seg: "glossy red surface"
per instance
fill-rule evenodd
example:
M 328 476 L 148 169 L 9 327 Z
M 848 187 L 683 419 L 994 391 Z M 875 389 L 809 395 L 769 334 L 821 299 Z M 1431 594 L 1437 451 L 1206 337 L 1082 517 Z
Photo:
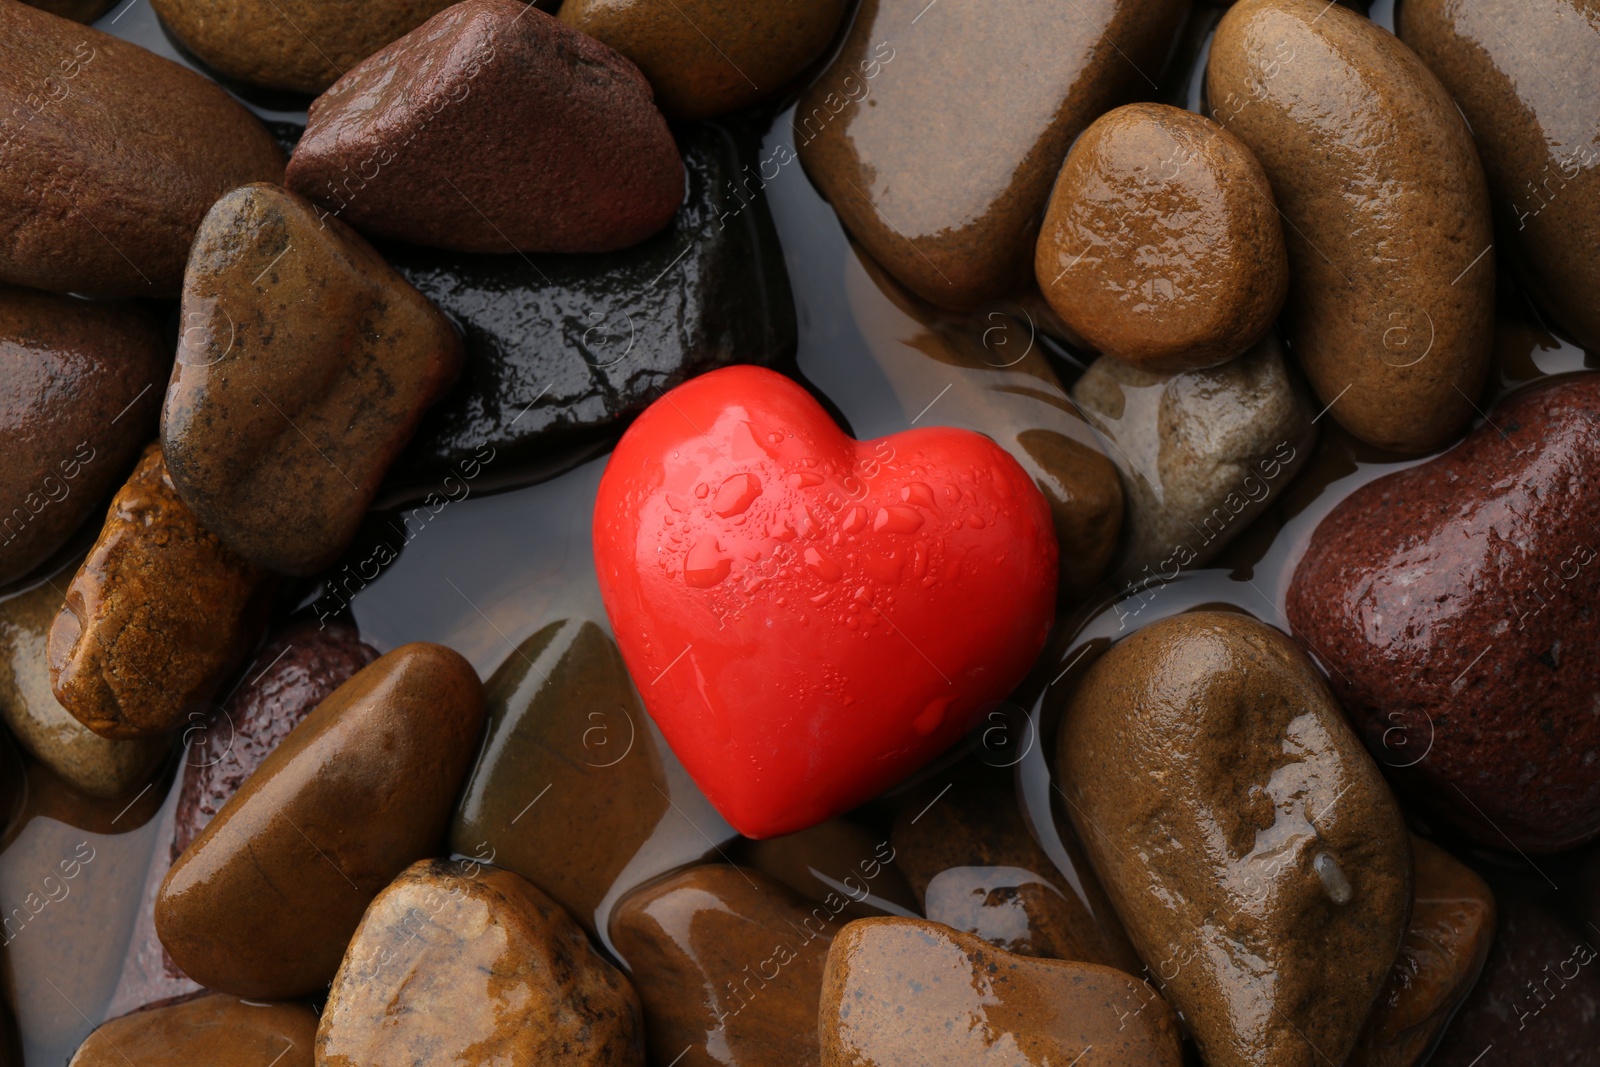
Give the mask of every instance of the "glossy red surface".
M 749 837 L 773 837 L 815 824 L 878 794 L 957 741 L 1020 681 L 1042 647 L 1053 616 L 1057 553 L 1048 505 L 1017 463 L 985 436 L 949 428 L 914 429 L 873 441 L 855 442 L 800 386 L 772 371 L 742 365 L 707 374 L 666 394 L 641 416 L 620 442 L 598 487 L 593 542 L 601 592 L 624 658 L 651 714 L 692 777 L 730 824 Z

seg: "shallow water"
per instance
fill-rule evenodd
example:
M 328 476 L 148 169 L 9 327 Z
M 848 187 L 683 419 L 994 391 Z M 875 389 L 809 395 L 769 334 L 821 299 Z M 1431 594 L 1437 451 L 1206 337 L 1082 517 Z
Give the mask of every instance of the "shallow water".
M 420 639 L 458 648 L 486 678 L 543 626 L 560 619 L 590 620 L 610 633 L 594 576 L 589 518 L 604 456 L 547 482 L 496 491 L 470 485 L 467 496 L 439 507 L 376 513 L 328 581 L 299 600 L 307 614 L 352 614 L 365 640 L 382 650 Z M 985 393 L 1029 377 L 1019 361 L 1044 356 L 1066 387 L 1087 358 L 1050 335 L 1027 299 L 986 308 L 963 320 L 923 310 L 883 290 L 872 267 L 864 265 L 795 160 L 790 161 L 758 188 L 776 222 L 792 284 L 800 330 L 799 369 L 862 440 L 920 425 L 986 426 Z M 1050 773 L 1054 721 L 1071 686 L 1109 643 L 1145 624 L 1201 605 L 1228 606 L 1282 626 L 1286 583 L 1315 524 L 1356 486 L 1420 460 L 1396 461 L 1357 443 L 1319 416 L 1320 441 L 1309 464 L 1293 483 L 1272 488 L 1277 504 L 1208 569 L 1158 578 L 1139 588 L 1102 586 L 1078 603 L 1062 605 L 1061 622 L 1032 679 L 961 748 L 855 815 L 855 821 L 882 839 L 901 797 L 950 773 L 956 761 L 976 759 L 1013 771 L 1025 817 L 1070 884 L 1085 896 L 1060 834 L 1067 831 Z M 29 1064 L 62 1064 L 94 1026 L 118 1009 L 117 983 L 153 857 L 164 857 L 175 785 L 162 806 L 154 796 L 136 800 L 132 813 L 110 820 L 125 800 L 73 816 L 99 834 L 46 814 L 12 815 L 0 861 L 0 903 L 9 913 L 82 842 L 96 851 L 66 894 L 31 919 L 7 954 Z M 1593 360 L 1540 325 L 1502 273 L 1502 333 L 1497 344 L 1495 397 L 1539 378 L 1593 367 Z M 699 795 L 663 743 L 657 746 L 668 766 L 672 808 L 638 852 L 683 857 L 737 854 L 736 836 Z M 1201 5 L 1160 96 L 1199 110 L 1204 50 L 1220 10 Z M 147 0 L 127 0 L 96 25 L 185 63 L 161 29 Z M 1058 389 L 1035 388 L 1019 416 L 1087 441 L 1093 435 Z M 961 368 L 930 362 L 925 345 L 935 335 L 965 338 L 990 366 Z M 303 122 L 303 100 L 257 97 L 247 102 L 269 122 Z M 626 871 L 593 918 L 601 931 L 617 896 L 658 865 L 641 862 Z M 1418 758 L 1426 737 L 1400 737 L 1380 759 L 1397 765 Z M 787 110 L 772 120 L 761 160 L 791 140 Z M 1553 885 L 1569 891 L 1568 859 L 1528 865 Z M 400 552 L 381 572 L 369 562 L 379 538 Z M 1394 0 L 1377 0 L 1372 17 L 1392 27 Z M 492 471 L 482 485 L 517 485 L 516 471 Z M 1520 865 L 1519 857 L 1479 855 L 1485 863 Z

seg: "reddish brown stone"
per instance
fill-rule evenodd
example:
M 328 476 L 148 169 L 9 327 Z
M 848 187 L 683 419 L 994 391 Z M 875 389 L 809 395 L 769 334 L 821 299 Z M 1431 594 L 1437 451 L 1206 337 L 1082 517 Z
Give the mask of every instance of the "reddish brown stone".
M 308 126 L 288 166 L 287 185 L 367 233 L 436 247 L 475 252 L 596 252 L 627 248 L 663 228 L 684 198 L 685 176 L 677 148 L 645 78 L 632 63 L 597 41 L 518 0 L 464 0 L 351 69 L 310 108 Z
M 1600 578 L 1600 375 L 1583 375 L 1546 385 L 1501 405 L 1457 447 L 1427 463 L 1380 478 L 1346 497 L 1317 527 L 1288 591 L 1287 612 L 1298 639 L 1321 659 L 1344 708 L 1380 761 L 1423 803 L 1486 846 L 1535 852 L 1566 849 L 1600 835 L 1600 649 L 1600 616 L 1593 610 Z

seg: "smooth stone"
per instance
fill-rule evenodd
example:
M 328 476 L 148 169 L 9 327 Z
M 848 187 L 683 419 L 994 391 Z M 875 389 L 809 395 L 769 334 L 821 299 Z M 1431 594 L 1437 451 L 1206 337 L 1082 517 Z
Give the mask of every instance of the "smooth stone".
M 49 631 L 63 604 L 60 589 L 70 574 L 62 574 L 46 578 L 41 584 L 0 603 L 0 718 L 23 747 L 65 781 L 90 796 L 107 799 L 124 796 L 149 781 L 172 746 L 169 736 L 159 735 L 139 740 L 112 740 L 92 732 L 58 702 L 51 688 L 47 649 Z
M 1118 642 L 1096 661 L 1070 699 L 1060 728 L 1057 765 L 1072 821 L 1138 952 L 1183 1017 L 1208 1067 L 1306 1067 L 1347 1057 L 1391 969 L 1405 932 L 1412 895 L 1412 859 L 1404 821 L 1382 776 L 1351 730 L 1317 669 L 1284 634 L 1242 614 L 1202 611 L 1162 619 Z
M 892 835 L 895 856 L 918 899 L 921 912 L 930 920 L 973 935 L 1017 955 L 1083 961 L 1135 973 L 1140 965 L 1122 930 L 1105 930 L 1096 914 L 1111 914 L 1110 903 L 1086 863 L 1081 865 L 1084 899 L 1033 838 L 1019 809 L 1015 790 L 1001 785 L 961 782 L 941 797 L 929 796 L 927 806 L 913 802 L 896 819 Z
M 404 245 L 387 246 L 384 254 L 401 274 L 463 327 L 468 358 L 460 384 L 427 414 L 392 477 L 400 481 L 441 475 L 474 457 L 491 456 L 495 471 L 512 464 L 557 472 L 582 460 L 585 448 L 602 447 L 659 394 L 700 373 L 738 362 L 781 368 L 793 365 L 798 329 L 788 277 L 765 197 L 726 191 L 743 179 L 743 160 L 755 150 L 753 139 L 712 124 L 693 124 L 677 132 L 689 183 L 686 200 L 665 230 L 630 249 L 601 255 L 471 255 Z
M 691 1067 L 749 1065 L 807 1067 L 818 1062 L 818 1010 L 827 951 L 841 924 L 827 906 L 813 904 L 758 872 L 716 864 L 695 867 L 631 893 L 611 917 L 612 941 L 629 967 L 645 1012 L 647 1050 L 653 1062 Z
M 1058 546 L 1059 601 L 1064 605 L 1086 593 L 1102 577 L 1116 552 L 1124 510 L 1124 494 L 1117 471 L 1046 358 L 1034 322 L 1021 323 L 1008 310 L 1032 314 L 1019 304 L 968 319 L 964 331 L 932 311 L 858 250 L 848 250 L 845 277 L 850 312 L 909 422 L 927 415 L 932 423 L 971 429 L 990 437 L 1020 464 L 1049 503 Z
M 207 209 L 223 192 L 250 181 L 280 181 L 285 161 L 262 124 L 215 83 L 138 46 L 26 5 L 4 0 L 0 49 L 7 57 L 0 85 L 0 219 L 0 280 L 47 290 L 113 296 L 171 297 L 178 294 L 190 243 Z
M 643 1026 L 638 998 L 626 978 L 592 949 L 582 929 L 552 901 L 514 873 L 465 861 L 421 860 L 407 868 L 371 903 L 335 976 L 317 1034 L 317 1063 L 326 1067 L 392 1067 L 398 1063 L 570 1064 L 576 1067 L 644 1067 Z
M 683 0 L 664 6 L 651 0 L 564 0 L 557 16 L 577 29 L 596 38 L 636 64 L 654 88 L 658 105 L 669 119 L 702 119 L 745 108 L 773 95 L 803 71 L 828 45 L 848 5 L 847 0 L 755 0 L 739 4 L 710 0 Z
M 168 475 L 159 445 L 151 444 L 112 501 L 99 537 L 69 585 L 47 640 L 54 695 L 79 721 L 102 736 L 118 739 L 160 736 L 185 721 L 188 714 L 214 695 L 258 640 L 273 587 L 269 575 L 228 549 L 181 500 Z
M 1455 437 L 1470 420 L 1487 371 L 1493 332 L 1495 270 L 1488 189 L 1469 130 L 1446 90 L 1420 60 L 1388 31 L 1355 12 L 1317 0 L 1239 0 L 1221 20 L 1210 51 L 1205 82 L 1214 118 L 1251 148 L 1265 170 L 1287 225 L 1291 285 L 1285 315 L 1290 345 L 1321 401 L 1347 430 L 1369 444 L 1404 453 L 1431 452 Z
M 103 1023 L 77 1051 L 68 1067 L 193 1067 L 197 1064 L 219 1067 L 312 1067 L 318 1016 L 308 1005 L 297 1003 L 255 1003 L 223 994 L 209 994 L 179 1003 L 134 1013 Z
M 0 357 L 7 371 L 7 387 L 0 396 L 0 495 L 11 507 L 0 516 L 0 583 L 13 581 L 47 560 L 100 505 L 154 431 L 161 384 L 171 362 L 167 344 L 155 319 L 133 304 L 98 303 L 0 285 Z
M 1511 877 L 1491 879 L 1498 907 L 1498 926 L 1481 976 L 1426 1063 L 1430 1067 L 1594 1067 L 1600 1060 L 1596 1029 L 1600 1014 L 1600 931 L 1588 926 L 1574 927 L 1552 907 L 1542 880 L 1534 887 Z
M 410 439 L 425 409 L 451 386 L 465 357 L 459 333 L 442 313 L 391 269 L 371 246 L 337 220 L 319 219 L 313 205 L 277 186 L 258 184 L 236 189 L 215 204 L 198 231 L 185 278 L 182 311 L 185 332 L 162 411 L 162 443 L 173 485 L 201 521 L 238 554 L 274 572 L 306 576 L 330 566 L 353 538 L 389 466 Z
M 1008 953 L 975 936 L 922 920 L 887 917 L 854 921 L 843 930 L 829 951 L 818 1020 L 823 1067 L 914 1067 L 959 1063 L 985 1067 L 1020 1064 L 1070 1064 L 1088 1054 L 1097 1067 L 1177 1067 L 1182 1062 L 1179 1031 L 1171 1009 L 1145 984 L 1120 971 L 1092 963 L 1037 959 Z
M 808 174 L 856 240 L 910 290 L 937 305 L 963 311 L 1005 294 L 1031 277 L 1035 242 L 1052 186 L 1073 139 L 1099 114 L 1152 88 L 1189 7 L 1187 0 L 1078 0 L 1068 16 L 1048 0 L 996 0 L 980 5 L 942 3 L 931 7 L 923 0 L 863 0 L 840 53 L 800 99 L 794 115 L 795 146 Z
M 1312 452 L 1316 439 L 1313 411 L 1301 385 L 1290 376 L 1281 345 L 1271 332 L 1245 355 L 1222 366 L 1173 374 L 1152 374 L 1105 355 L 1095 361 L 1071 390 L 1084 416 L 1113 444 L 1106 452 L 1120 473 L 1127 505 L 1119 576 L 1135 581 L 1158 582 L 1204 566 L 1277 502 Z
M 650 86 L 634 65 L 594 39 L 518 0 L 463 0 L 351 69 L 309 107 L 307 127 L 287 167 L 287 185 L 369 235 L 466 252 L 606 252 L 634 245 L 664 228 L 684 197 L 684 170 L 666 122 L 654 105 Z
M 450 847 L 455 853 L 484 858 L 527 879 L 593 933 L 601 906 L 670 810 L 671 787 L 657 743 L 614 641 L 592 621 L 565 620 L 542 627 L 508 658 L 486 684 L 487 742 L 465 788 L 450 829 Z
M 403 869 L 440 847 L 458 791 L 478 747 L 483 715 L 482 683 L 464 657 L 440 645 L 414 643 L 401 646 L 360 671 L 325 700 L 267 757 L 170 869 L 155 906 L 156 926 L 163 944 L 181 969 L 205 987 L 266 1000 L 305 996 L 320 990 L 331 978 L 370 901 Z
M 890 840 L 844 818 L 835 818 L 791 834 L 759 840 L 739 839 L 732 854 L 735 863 L 757 870 L 809 900 L 832 904 L 842 897 L 846 902 L 841 914 L 853 919 L 884 914 L 915 914 L 921 906 L 895 863 L 897 851 Z
M 241 682 L 215 714 L 194 717 L 184 732 L 188 747 L 170 851 L 174 863 L 268 756 L 305 717 L 349 679 L 380 656 L 377 650 L 362 642 L 355 629 L 341 623 L 319 626 L 304 622 L 291 625 L 268 639 L 241 675 Z
M 1260 164 L 1242 141 L 1206 117 L 1163 104 L 1135 103 L 1112 110 L 1092 123 L 1070 150 L 1052 193 L 1035 254 L 1035 275 L 1045 296 L 1076 334 L 1099 351 L 1147 371 L 1167 373 L 1216 366 L 1241 355 L 1270 329 L 1288 293 L 1288 257 L 1272 189 Z
M 274 0 L 266 6 L 243 0 L 151 0 L 165 28 L 187 49 L 221 75 L 244 83 L 293 92 L 318 94 L 333 84 L 342 73 L 416 27 L 448 5 L 448 0 L 367 0 L 355 3 L 323 3 L 316 0 Z
M 1512 258 L 1526 272 L 1533 296 L 1588 350 L 1600 349 L 1600 263 L 1593 251 L 1600 246 L 1600 149 L 1594 134 L 1600 126 L 1600 98 L 1592 89 L 1600 75 L 1600 11 L 1592 0 L 1530 0 L 1490 12 L 1465 0 L 1409 0 L 1400 7 L 1399 34 L 1448 88 L 1470 123 Z
M 1478 980 L 1495 934 L 1495 899 L 1489 887 L 1477 874 L 1442 849 L 1421 838 L 1413 837 L 1414 895 L 1410 923 L 1393 970 L 1347 1067 L 1406 1067 L 1421 1062 Z
M 1415 800 L 1485 847 L 1555 853 L 1600 836 L 1600 631 L 1592 605 L 1600 585 L 1595 524 L 1600 517 L 1600 374 L 1556 379 L 1498 405 L 1461 444 L 1433 460 L 1371 481 L 1344 498 L 1316 527 L 1288 588 L 1285 611 L 1297 637 L 1328 667 L 1333 690 L 1374 754 Z

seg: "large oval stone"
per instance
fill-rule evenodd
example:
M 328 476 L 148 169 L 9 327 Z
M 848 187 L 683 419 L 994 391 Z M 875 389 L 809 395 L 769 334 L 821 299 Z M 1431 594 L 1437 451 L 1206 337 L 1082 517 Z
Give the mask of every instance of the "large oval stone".
M 69 1067 L 194 1067 L 197 1063 L 213 1067 L 312 1067 L 317 1015 L 308 1005 L 255 1003 L 222 994 L 209 994 L 183 1002 L 134 1013 L 106 1022 L 87 1038 L 72 1059 Z
M 0 21 L 0 115 L 0 280 L 50 290 L 112 296 L 171 297 L 179 291 L 189 245 L 208 207 L 226 191 L 247 182 L 282 180 L 284 157 L 264 127 L 218 85 L 139 46 L 23 4 L 7 3 Z
M 214 204 L 197 233 L 183 284 L 183 337 L 162 412 L 162 442 L 173 484 L 201 521 L 240 555 L 278 573 L 304 575 L 328 566 L 349 543 L 391 463 L 410 438 L 424 410 L 452 384 L 464 357 L 460 337 L 449 320 L 391 269 L 371 246 L 337 220 L 319 219 L 311 204 L 275 185 L 257 184 L 238 188 Z
M 1600 585 L 1600 458 L 1600 374 L 1560 379 L 1502 403 L 1459 446 L 1428 462 L 1370 482 L 1341 501 L 1315 529 L 1287 593 L 1287 613 L 1298 637 L 1328 666 L 1331 684 L 1370 748 L 1417 800 L 1487 847 L 1542 852 L 1568 848 L 1600 836 L 1600 618 L 1592 607 Z
M 443 646 L 415 643 L 402 646 L 363 669 L 319 705 L 267 758 L 171 868 L 156 904 L 156 926 L 162 942 L 183 971 L 207 987 L 257 999 L 311 995 L 330 980 L 370 900 L 405 867 L 439 848 L 460 785 L 478 744 L 483 714 L 482 685 L 465 658 Z
M 1095 663 L 1073 695 L 1062 722 L 1057 765 L 1073 822 L 1132 940 L 1164 995 L 1179 1010 L 1209 1067 L 1311 1067 L 1348 1056 L 1397 955 L 1412 899 L 1412 859 L 1403 819 L 1379 771 L 1344 720 L 1324 681 L 1303 653 L 1279 631 L 1238 613 L 1196 612 L 1155 622 L 1113 646 Z

